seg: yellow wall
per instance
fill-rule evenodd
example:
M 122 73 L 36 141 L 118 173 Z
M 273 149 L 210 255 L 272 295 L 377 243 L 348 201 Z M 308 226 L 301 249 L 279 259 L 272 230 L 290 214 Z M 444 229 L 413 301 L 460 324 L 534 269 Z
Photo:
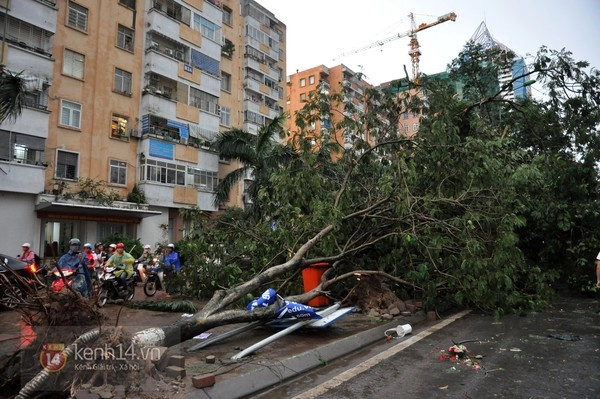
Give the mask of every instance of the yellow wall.
M 95 0 L 78 0 L 78 4 L 88 9 L 88 27 L 85 33 L 66 25 L 67 0 L 57 0 L 58 18 L 53 51 L 55 66 L 49 104 L 50 115 L 47 160 L 53 167 L 47 169 L 46 187 L 50 189 L 53 183 L 56 148 L 79 153 L 79 177 L 109 181 L 109 160 L 113 159 L 128 162 L 127 187 L 109 186 L 118 191 L 125 197 L 135 183 L 137 171 L 135 165 L 136 139 L 123 140 L 111 138 L 111 124 L 113 112 L 129 118 L 128 129 L 137 128 L 141 85 L 143 30 L 143 13 L 134 11 L 115 2 L 99 2 Z M 81 104 L 81 129 L 76 129 L 60 126 L 61 104 L 62 99 Z M 83 80 L 63 74 L 63 56 L 66 49 L 85 55 Z M 132 96 L 113 92 L 115 68 L 119 68 L 132 74 Z M 133 51 L 128 51 L 117 47 L 118 24 L 135 29 L 135 39 Z M 138 9 L 143 9 L 144 0 L 138 0 L 136 5 Z

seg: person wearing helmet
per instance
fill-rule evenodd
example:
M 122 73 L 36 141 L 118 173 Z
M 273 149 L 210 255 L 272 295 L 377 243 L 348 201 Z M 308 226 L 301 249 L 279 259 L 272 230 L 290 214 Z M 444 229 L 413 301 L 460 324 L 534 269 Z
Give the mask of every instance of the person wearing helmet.
M 32 244 L 28 243 L 23 243 L 21 247 L 22 249 L 22 253 L 18 255 L 17 256 L 16 258 L 28 264 L 34 263 L 35 261 L 35 253 L 30 249 Z
M 139 273 L 141 281 L 145 283 L 146 277 L 146 268 L 148 264 L 152 262 L 153 258 L 153 254 L 150 245 L 145 245 L 143 254 L 135 261 L 138 263 L 137 269 Z
M 179 272 L 181 266 L 180 259 L 178 254 L 175 250 L 175 244 L 169 243 L 166 248 L 165 252 L 161 259 L 165 266 L 166 271 L 172 271 Z
M 88 282 L 91 281 L 90 278 L 87 266 L 88 258 L 80 252 L 80 239 L 74 238 L 69 241 L 69 251 L 60 258 L 58 262 L 58 267 L 62 269 L 70 269 L 75 272 L 71 287 L 83 296 L 87 296 L 89 292 L 89 287 Z
M 117 269 L 114 273 L 117 278 L 119 279 L 120 289 L 125 289 L 126 286 L 125 281 L 133 276 L 134 273 L 133 264 L 135 260 L 133 256 L 127 252 L 124 251 L 124 244 L 120 242 L 116 244 L 116 248 L 115 252 L 108 260 L 105 266 L 109 267 L 112 266 L 116 267 Z
M 103 266 L 104 264 L 108 259 L 107 253 L 104 251 L 104 247 L 102 242 L 96 242 L 95 244 L 94 253 L 96 254 L 97 262 L 97 269 Z
M 96 274 L 97 262 L 98 259 L 96 254 L 93 250 L 92 244 L 91 243 L 87 243 L 85 244 L 84 245 L 84 255 L 87 257 L 88 261 L 87 265 L 90 275 L 91 278 L 94 279 L 96 278 Z
M 113 243 L 109 245 L 107 254 L 106 255 L 106 262 L 105 260 L 104 264 L 105 266 L 108 261 L 108 259 L 114 255 L 116 251 L 116 245 L 117 244 Z

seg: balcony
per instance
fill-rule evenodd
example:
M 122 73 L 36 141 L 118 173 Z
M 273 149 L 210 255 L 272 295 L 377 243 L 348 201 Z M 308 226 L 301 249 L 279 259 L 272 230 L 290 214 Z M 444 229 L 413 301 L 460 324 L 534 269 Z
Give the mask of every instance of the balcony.
M 0 160 L 0 172 L 2 175 L 2 190 L 5 191 L 32 194 L 36 194 L 42 192 L 44 189 L 44 180 L 46 168 L 43 166 L 31 165 L 17 161 L 4 161 Z
M 52 0 L 38 1 L 10 1 L 10 14 L 15 15 L 19 15 L 25 22 L 50 32 L 55 33 L 56 29 L 57 16 L 58 10 L 55 5 L 56 1 Z

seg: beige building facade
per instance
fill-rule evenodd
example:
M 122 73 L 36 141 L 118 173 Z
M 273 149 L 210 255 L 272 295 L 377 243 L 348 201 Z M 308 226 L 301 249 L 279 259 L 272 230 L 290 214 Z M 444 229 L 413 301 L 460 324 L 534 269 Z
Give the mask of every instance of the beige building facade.
M 0 178 L 0 200 L 11 206 L 0 209 L 0 219 L 3 223 L 20 221 L 24 227 L 9 239 L 0 241 L 0 252 L 12 253 L 24 241 L 32 242 L 35 251 L 47 258 L 58 256 L 64 252 L 71 236 L 92 243 L 117 232 L 153 245 L 180 240 L 185 235 L 188 222 L 178 213 L 181 208 L 197 208 L 209 215 L 219 210 L 213 204 L 213 193 L 219 177 L 235 166 L 210 149 L 210 144 L 220 131 L 237 128 L 253 132 L 282 110 L 285 69 L 285 26 L 259 4 L 249 0 L 18 0 L 4 0 L 9 32 L 15 32 L 14 37 L 6 34 L 2 53 L 11 71 L 25 70 L 32 86 L 30 103 L 26 104 L 22 118 L 0 125 L 0 140 L 6 141 L 8 150 L 0 152 L 0 169 L 11 171 Z M 256 80 L 261 97 L 256 110 L 248 101 L 249 76 Z M 243 206 L 243 181 L 227 206 Z M 255 66 L 248 56 L 259 51 L 266 56 Z M 30 182 L 26 187 L 18 182 L 23 180 Z M 146 200 L 140 201 L 140 191 Z

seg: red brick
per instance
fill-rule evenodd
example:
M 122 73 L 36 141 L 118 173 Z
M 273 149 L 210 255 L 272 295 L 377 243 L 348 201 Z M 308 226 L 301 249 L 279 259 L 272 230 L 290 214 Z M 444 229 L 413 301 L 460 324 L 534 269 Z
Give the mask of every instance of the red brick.
M 176 366 L 168 366 L 166 369 L 166 373 L 169 378 L 184 378 L 186 375 L 186 371 L 184 368 Z
M 213 374 L 205 374 L 201 375 L 197 375 L 192 377 L 192 382 L 194 387 L 198 389 L 201 389 L 207 387 L 213 386 L 215 383 L 215 375 Z

